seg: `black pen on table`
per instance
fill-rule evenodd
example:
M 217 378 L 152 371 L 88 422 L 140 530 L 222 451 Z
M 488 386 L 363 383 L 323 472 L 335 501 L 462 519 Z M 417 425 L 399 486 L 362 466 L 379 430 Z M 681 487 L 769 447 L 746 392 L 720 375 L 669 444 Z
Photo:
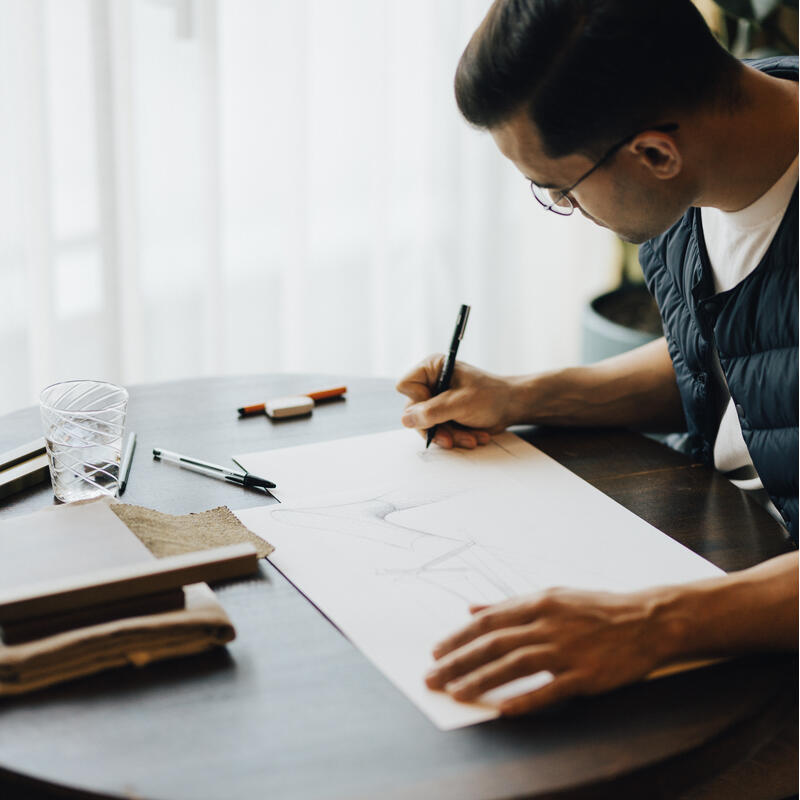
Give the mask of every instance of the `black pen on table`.
M 123 494 L 126 488 L 130 473 L 132 460 L 136 445 L 136 432 L 130 432 L 127 438 L 124 452 L 122 457 L 119 475 L 120 473 L 118 496 Z
M 435 396 L 449 389 L 455 365 L 458 350 L 460 342 L 463 337 L 471 307 L 468 305 L 462 304 L 458 313 L 455 328 L 448 353 L 431 396 Z M 438 425 L 434 425 L 427 431 L 426 450 L 435 437 Z
M 153 448 L 153 459 L 171 462 L 185 469 L 216 478 L 248 488 L 269 489 L 276 488 L 276 484 L 246 471 L 237 472 L 228 468 L 182 455 L 175 452 L 159 448 Z

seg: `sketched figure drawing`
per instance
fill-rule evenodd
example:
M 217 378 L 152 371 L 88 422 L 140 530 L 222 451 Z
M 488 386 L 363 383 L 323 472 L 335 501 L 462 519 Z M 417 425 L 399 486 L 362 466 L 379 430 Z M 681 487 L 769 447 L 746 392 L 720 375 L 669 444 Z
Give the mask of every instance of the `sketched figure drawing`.
M 537 576 L 543 564 L 534 562 L 529 554 L 511 554 L 476 541 L 465 532 L 463 537 L 434 533 L 391 519 L 395 514 L 452 499 L 464 492 L 409 491 L 397 490 L 361 501 L 306 508 L 276 508 L 271 513 L 272 518 L 281 524 L 312 529 L 330 534 L 369 540 L 387 547 L 387 562 L 392 560 L 391 551 L 403 550 L 419 555 L 420 563 L 413 567 L 375 566 L 375 574 L 399 582 L 424 585 L 446 592 L 463 602 L 492 601 L 507 598 L 531 589 L 538 584 Z

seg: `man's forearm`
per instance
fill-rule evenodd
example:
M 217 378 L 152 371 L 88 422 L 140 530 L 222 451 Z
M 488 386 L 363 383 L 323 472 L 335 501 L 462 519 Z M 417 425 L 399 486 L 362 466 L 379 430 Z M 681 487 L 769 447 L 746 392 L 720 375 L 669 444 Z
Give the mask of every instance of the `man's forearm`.
M 653 590 L 650 594 L 652 619 L 653 647 L 659 651 L 661 662 L 667 663 L 695 657 L 736 655 L 747 652 L 777 650 L 796 650 L 798 640 L 798 554 L 794 552 L 779 556 L 749 569 L 687 585 Z
M 616 426 L 647 430 L 680 430 L 686 427 L 674 371 L 665 340 L 661 338 L 636 349 L 592 365 L 565 369 L 541 375 L 516 379 L 514 420 L 520 423 L 583 426 Z

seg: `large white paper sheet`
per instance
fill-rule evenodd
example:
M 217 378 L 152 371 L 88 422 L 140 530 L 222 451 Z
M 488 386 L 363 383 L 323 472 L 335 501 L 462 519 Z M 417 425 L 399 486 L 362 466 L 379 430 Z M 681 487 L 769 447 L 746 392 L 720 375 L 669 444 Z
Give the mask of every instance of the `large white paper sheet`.
M 720 570 L 660 532 L 515 435 L 506 432 L 476 451 L 424 449 L 424 443 L 413 431 L 397 431 L 236 457 L 250 471 L 275 479 L 282 504 L 235 512 L 247 527 L 277 547 L 269 559 L 332 620 L 440 729 L 453 729 L 497 716 L 491 704 L 461 704 L 426 688 L 422 679 L 432 663 L 432 645 L 467 621 L 469 604 L 492 602 L 550 586 L 629 591 L 653 585 L 696 580 L 720 574 Z

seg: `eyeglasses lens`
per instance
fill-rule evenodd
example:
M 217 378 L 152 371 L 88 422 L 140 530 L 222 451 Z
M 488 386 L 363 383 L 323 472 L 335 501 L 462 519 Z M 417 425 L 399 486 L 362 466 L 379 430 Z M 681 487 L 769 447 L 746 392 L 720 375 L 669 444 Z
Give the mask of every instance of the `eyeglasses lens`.
M 561 215 L 568 215 L 572 213 L 573 207 L 568 195 L 564 195 L 559 191 L 546 189 L 531 183 L 531 190 L 534 197 L 544 208 Z

